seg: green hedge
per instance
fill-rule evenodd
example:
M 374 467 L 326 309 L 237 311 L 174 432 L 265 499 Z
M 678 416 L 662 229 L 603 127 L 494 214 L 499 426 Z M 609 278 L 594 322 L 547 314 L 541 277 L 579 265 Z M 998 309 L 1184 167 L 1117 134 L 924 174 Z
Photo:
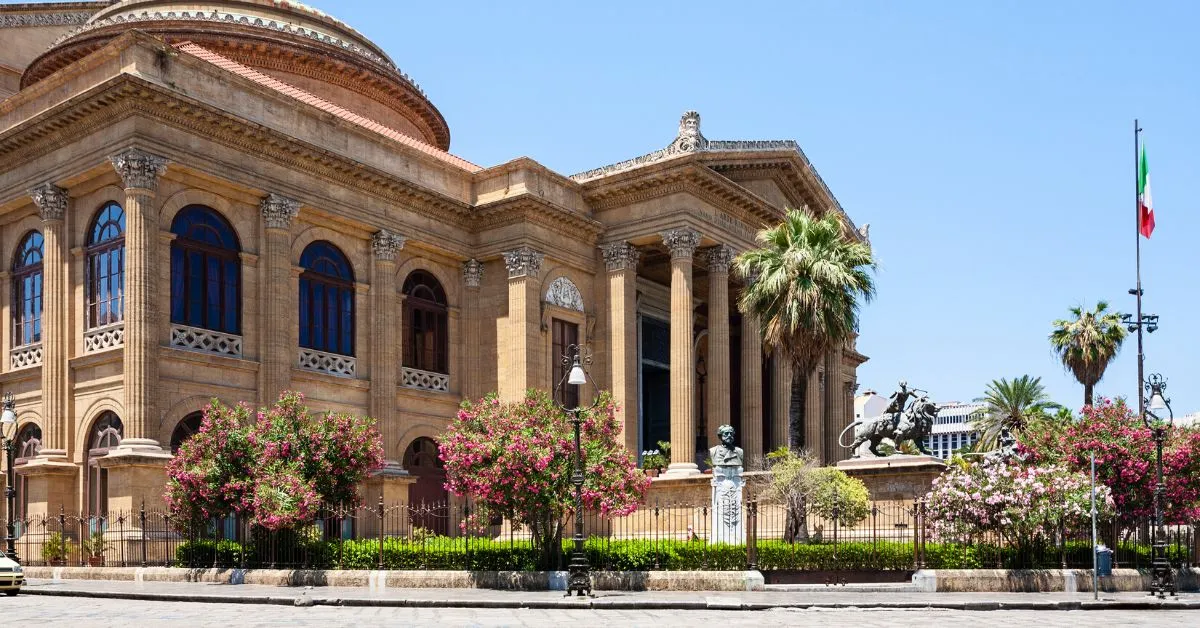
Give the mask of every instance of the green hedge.
M 243 545 L 233 541 L 196 540 L 183 543 L 176 549 L 176 565 L 188 567 L 213 566 L 246 568 L 281 567 L 376 569 L 380 561 L 378 540 L 327 541 L 297 538 L 258 541 Z M 383 565 L 385 569 L 443 569 L 484 571 L 539 569 L 540 553 L 527 543 L 470 538 L 433 537 L 419 541 L 391 537 L 383 541 Z M 707 545 L 702 541 L 650 540 L 613 540 L 592 536 L 584 545 L 591 565 L 597 569 L 627 571 L 672 570 L 741 570 L 747 565 L 745 545 Z M 912 542 L 864 542 L 789 544 L 776 539 L 758 542 L 758 565 L 761 570 L 911 570 L 915 562 Z M 993 545 L 977 544 L 927 543 L 924 548 L 924 567 L 933 569 L 1016 568 L 1058 568 L 1064 552 L 1054 545 L 997 548 Z M 1117 551 L 1117 561 L 1123 566 L 1134 566 L 1135 553 L 1140 566 L 1150 565 L 1150 547 L 1124 544 Z M 1068 567 L 1088 567 L 1091 563 L 1088 542 L 1067 542 L 1065 550 Z M 563 540 L 563 567 L 573 547 L 570 540 Z M 1170 551 L 1179 561 L 1186 552 Z

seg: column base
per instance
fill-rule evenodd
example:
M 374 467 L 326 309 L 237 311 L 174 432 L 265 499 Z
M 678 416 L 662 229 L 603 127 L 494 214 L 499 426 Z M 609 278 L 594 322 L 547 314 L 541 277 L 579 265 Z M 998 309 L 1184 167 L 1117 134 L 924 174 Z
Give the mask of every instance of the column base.
M 130 438 L 124 440 L 105 456 L 98 459 L 97 464 L 108 472 L 108 505 L 110 512 L 137 512 L 144 502 L 147 511 L 165 511 L 164 495 L 167 480 L 164 467 L 173 457 L 169 451 L 163 450 L 155 440 Z
M 25 478 L 26 501 L 27 505 L 25 513 L 26 517 L 33 517 L 57 515 L 61 509 L 65 511 L 72 511 L 77 503 L 76 491 L 79 466 L 67 460 L 65 451 L 44 449 L 34 458 L 15 469 L 16 473 Z
M 701 473 L 698 465 L 693 462 L 686 462 L 682 463 L 671 463 L 661 477 L 682 477 L 698 475 Z

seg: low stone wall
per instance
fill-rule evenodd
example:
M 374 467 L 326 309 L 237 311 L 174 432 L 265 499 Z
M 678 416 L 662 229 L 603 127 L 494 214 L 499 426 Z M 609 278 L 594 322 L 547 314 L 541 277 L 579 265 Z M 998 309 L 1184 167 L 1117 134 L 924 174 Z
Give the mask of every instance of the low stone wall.
M 506 590 L 566 590 L 567 572 L 413 570 L 383 571 L 349 570 L 192 569 L 160 567 L 25 567 L 26 578 L 57 580 L 103 580 L 149 582 L 192 582 L 281 586 L 316 586 L 361 587 L 371 590 L 390 588 L 479 588 Z M 764 578 L 759 571 L 670 571 L 618 572 L 598 571 L 592 573 L 593 586 L 598 590 L 653 591 L 758 591 L 764 589 Z
M 913 575 L 913 584 L 925 592 L 1092 592 L 1092 570 L 1063 570 L 1059 569 L 1037 570 L 974 569 L 970 570 L 920 570 Z M 1151 579 L 1149 572 L 1130 569 L 1113 569 L 1113 575 L 1099 578 L 1099 590 L 1106 592 L 1125 592 L 1148 591 Z M 1176 571 L 1179 591 L 1200 591 L 1200 568 L 1187 568 Z

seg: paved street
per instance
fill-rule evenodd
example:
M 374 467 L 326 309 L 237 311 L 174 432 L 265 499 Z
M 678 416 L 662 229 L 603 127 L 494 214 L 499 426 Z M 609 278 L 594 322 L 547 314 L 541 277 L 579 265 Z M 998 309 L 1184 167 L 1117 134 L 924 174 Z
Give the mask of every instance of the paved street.
M 231 625 L 286 626 L 384 625 L 391 626 L 564 626 L 643 626 L 654 627 L 714 625 L 737 626 L 851 626 L 862 628 L 900 626 L 959 625 L 973 628 L 1027 626 L 1077 628 L 1081 625 L 1102 623 L 1123 626 L 1177 626 L 1200 625 L 1200 611 L 1152 611 L 1120 610 L 1090 611 L 993 611 L 971 612 L 930 609 L 910 610 L 803 610 L 781 609 L 765 611 L 573 610 L 487 609 L 452 608 L 298 607 L 287 606 L 141 601 L 30 596 L 0 599 L 0 615 L 5 625 L 21 625 L 26 622 L 51 620 L 75 627 L 135 625 L 140 628 L 170 624 L 192 626 L 227 626 Z

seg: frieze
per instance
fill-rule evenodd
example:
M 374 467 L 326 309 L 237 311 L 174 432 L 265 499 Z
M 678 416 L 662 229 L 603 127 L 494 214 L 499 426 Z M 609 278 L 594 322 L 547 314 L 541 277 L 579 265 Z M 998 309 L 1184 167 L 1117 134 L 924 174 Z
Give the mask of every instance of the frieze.
M 43 221 L 54 221 L 63 219 L 68 205 L 69 196 L 66 190 L 50 183 L 46 183 L 29 191 L 34 203 L 38 207 L 40 216 Z
M 13 14 L 0 14 L 0 28 L 6 28 L 83 25 L 94 14 L 90 12 L 59 12 L 57 13 L 35 13 Z

